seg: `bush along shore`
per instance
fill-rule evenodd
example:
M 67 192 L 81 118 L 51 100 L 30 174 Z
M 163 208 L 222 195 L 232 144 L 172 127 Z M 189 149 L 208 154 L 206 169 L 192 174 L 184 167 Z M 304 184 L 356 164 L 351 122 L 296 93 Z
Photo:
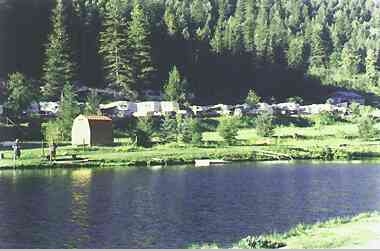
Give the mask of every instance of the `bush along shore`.
M 288 231 L 284 233 L 276 233 L 260 236 L 248 236 L 233 244 L 231 248 L 246 249 L 275 249 L 279 248 L 294 249 L 312 249 L 335 248 L 374 248 L 374 242 L 378 243 L 378 236 L 380 232 L 380 216 L 379 212 L 367 212 L 351 217 L 338 217 L 323 222 L 319 222 L 312 224 L 299 224 Z M 206 244 L 194 244 L 188 247 L 194 249 L 212 249 L 225 248 L 216 243 Z

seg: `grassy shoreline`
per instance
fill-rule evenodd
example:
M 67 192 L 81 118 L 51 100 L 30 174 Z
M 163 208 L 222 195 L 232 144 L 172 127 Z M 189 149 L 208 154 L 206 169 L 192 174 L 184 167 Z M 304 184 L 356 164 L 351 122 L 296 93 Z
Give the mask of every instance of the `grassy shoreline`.
M 22 169 L 37 168 L 79 167 L 116 166 L 178 165 L 185 164 L 192 164 L 197 159 L 222 159 L 230 161 L 255 161 L 294 160 L 359 160 L 380 159 L 380 141 L 376 139 L 366 140 L 359 138 L 357 130 L 357 125 L 349 123 L 340 123 L 322 128 L 312 127 L 301 127 L 289 126 L 276 128 L 273 138 L 264 138 L 257 136 L 255 129 L 241 129 L 237 138 L 239 143 L 234 146 L 227 146 L 216 132 L 203 132 L 203 146 L 196 146 L 178 143 L 160 144 L 156 145 L 151 148 L 144 148 L 133 146 L 119 138 L 116 145 L 112 147 L 77 148 L 69 146 L 60 146 L 57 153 L 59 158 L 74 155 L 92 160 L 92 163 L 65 165 L 48 165 L 42 156 L 47 154 L 47 148 L 43 154 L 41 148 L 27 149 L 22 148 L 22 159 L 16 162 L 16 168 Z M 6 159 L 0 160 L 0 169 L 14 169 L 11 150 L 0 150 L 0 152 L 5 154 Z
M 319 222 L 312 224 L 299 224 L 288 231 L 284 233 L 274 233 L 260 237 L 263 239 L 285 244 L 285 249 L 315 249 L 338 248 L 369 248 L 371 241 L 378 240 L 380 233 L 380 212 L 372 212 L 362 213 L 358 215 L 349 217 L 341 217 L 333 218 L 323 222 Z M 210 244 L 193 244 L 188 248 L 195 249 L 215 249 L 222 248 L 216 243 Z M 232 248 L 244 249 L 251 248 L 248 244 L 245 238 L 234 244 L 233 244 Z

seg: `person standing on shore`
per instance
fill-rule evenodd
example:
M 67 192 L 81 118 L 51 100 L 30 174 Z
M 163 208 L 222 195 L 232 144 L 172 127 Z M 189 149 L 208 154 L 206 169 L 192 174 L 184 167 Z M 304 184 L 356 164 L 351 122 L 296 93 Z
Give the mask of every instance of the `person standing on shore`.
M 56 155 L 57 144 L 54 142 L 50 145 L 49 150 L 49 160 L 52 161 L 55 159 Z
M 19 139 L 16 139 L 13 145 L 12 144 L 13 152 L 13 159 L 15 160 L 20 159 L 21 155 L 21 149 L 19 141 Z

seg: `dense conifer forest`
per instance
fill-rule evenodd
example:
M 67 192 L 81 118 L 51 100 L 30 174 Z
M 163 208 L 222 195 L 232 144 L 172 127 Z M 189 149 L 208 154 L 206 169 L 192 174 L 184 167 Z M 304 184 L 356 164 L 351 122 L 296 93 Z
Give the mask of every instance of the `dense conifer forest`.
M 302 96 L 307 99 L 317 98 L 326 85 L 380 94 L 380 6 L 375 0 L 136 0 L 0 0 L 0 76 L 6 80 L 12 72 L 20 72 L 30 79 L 37 80 L 32 83 L 43 87 L 42 96 L 51 99 L 57 98 L 64 84 L 77 82 L 94 87 L 111 87 L 127 93 L 137 99 L 143 89 L 163 89 L 173 68 L 186 84 L 181 85 L 194 94 L 196 103 L 242 102 L 249 89 L 255 89 L 260 96 L 279 100 L 291 96 Z

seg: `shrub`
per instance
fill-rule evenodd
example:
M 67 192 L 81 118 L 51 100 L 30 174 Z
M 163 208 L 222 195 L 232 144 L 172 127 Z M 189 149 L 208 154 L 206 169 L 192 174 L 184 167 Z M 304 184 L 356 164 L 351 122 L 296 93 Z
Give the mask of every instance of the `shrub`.
M 187 143 L 198 145 L 202 143 L 202 128 L 199 119 L 193 118 L 187 118 L 179 120 L 178 128 L 180 136 L 182 142 Z
M 264 137 L 268 137 L 273 135 L 274 134 L 274 130 L 273 117 L 270 113 L 264 112 L 266 113 L 259 114 L 256 119 L 256 130 L 258 135 Z
M 161 124 L 160 129 L 160 135 L 163 141 L 167 143 L 170 142 L 176 141 L 178 136 L 177 133 L 178 133 L 177 126 L 177 120 L 172 118 L 169 116 L 165 116 Z
M 54 142 L 56 143 L 61 141 L 62 139 L 62 133 L 59 128 L 59 124 L 57 121 L 53 120 L 43 124 L 42 130 L 43 129 L 44 140 L 50 144 Z
M 358 127 L 359 135 L 361 138 L 368 139 L 375 137 L 377 132 L 374 121 L 367 115 L 365 116 L 363 116 L 360 121 Z
M 246 103 L 251 106 L 255 106 L 259 103 L 261 99 L 257 94 L 254 89 L 250 89 L 252 90 L 249 90 L 248 94 L 245 100 Z
M 277 249 L 286 246 L 286 244 L 285 243 L 269 239 L 266 238 L 261 236 L 248 236 L 240 241 L 238 245 L 240 247 L 238 248 L 249 249 Z
M 338 120 L 338 118 L 336 114 L 332 112 L 325 111 L 313 116 L 312 118 L 316 125 L 319 126 L 331 125 L 337 122 Z
M 147 147 L 151 147 L 152 145 L 152 139 L 154 131 L 154 122 L 152 117 L 143 117 L 139 119 L 137 123 L 137 127 L 135 131 L 136 141 L 137 145 L 140 146 Z
M 303 101 L 302 97 L 298 96 L 292 96 L 294 97 L 289 97 L 287 100 L 287 102 L 292 103 L 302 104 L 303 102 Z
M 296 117 L 287 115 L 279 115 L 274 118 L 274 124 L 278 126 L 289 126 L 293 125 L 297 127 L 308 127 L 312 126 L 313 122 L 308 118 L 299 116 Z
M 217 130 L 219 134 L 225 141 L 228 145 L 231 145 L 235 143 L 236 142 L 236 138 L 238 134 L 239 127 L 239 123 L 237 122 L 236 118 L 230 117 L 223 117 L 220 122 L 219 126 L 218 126 Z
M 252 128 L 256 126 L 256 118 L 255 118 L 251 116 L 244 115 L 239 118 L 239 127 L 242 128 Z

